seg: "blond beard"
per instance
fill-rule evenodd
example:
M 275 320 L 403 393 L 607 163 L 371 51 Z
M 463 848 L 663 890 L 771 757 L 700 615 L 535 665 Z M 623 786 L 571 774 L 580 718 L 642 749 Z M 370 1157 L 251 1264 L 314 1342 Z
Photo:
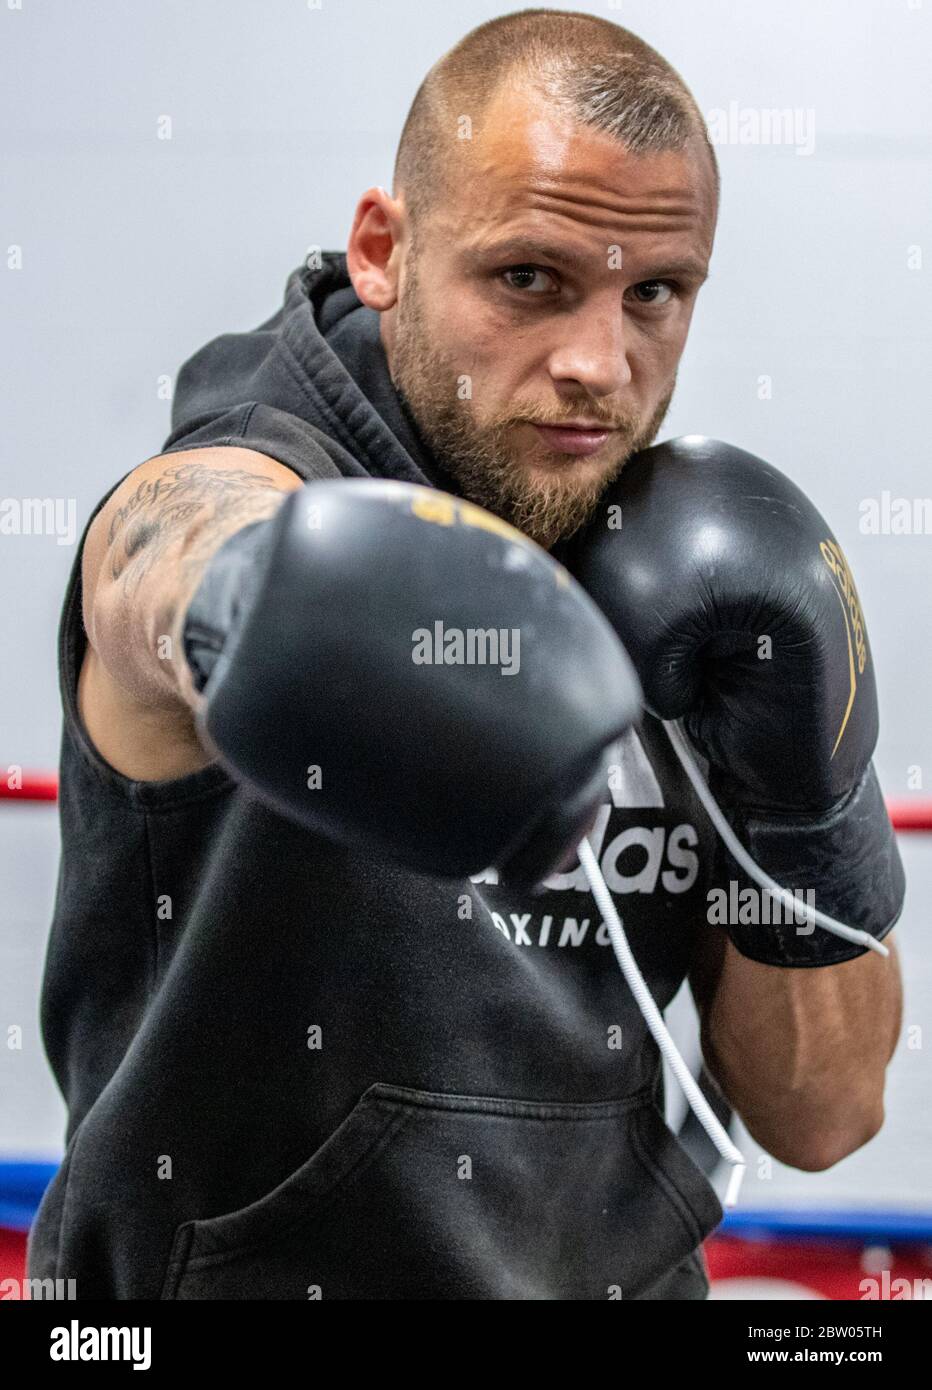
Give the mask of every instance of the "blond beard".
M 399 302 L 395 338 L 390 366 L 394 385 L 440 465 L 456 481 L 464 497 L 509 522 L 546 549 L 575 533 L 591 516 L 604 492 L 631 456 L 653 442 L 667 412 L 674 391 L 671 387 L 644 428 L 637 417 L 629 415 L 620 424 L 616 435 L 628 442 L 623 454 L 611 469 L 582 481 L 574 475 L 570 464 L 549 473 L 531 475 L 506 446 L 510 421 L 481 426 L 476 423 L 470 402 L 457 399 L 455 386 L 459 373 L 430 343 L 419 301 L 417 276 L 410 256 L 402 298 Z

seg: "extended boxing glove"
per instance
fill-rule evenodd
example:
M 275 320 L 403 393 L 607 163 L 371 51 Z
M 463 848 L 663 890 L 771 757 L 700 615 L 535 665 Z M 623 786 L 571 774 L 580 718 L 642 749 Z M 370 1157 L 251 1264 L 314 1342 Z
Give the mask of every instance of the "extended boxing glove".
M 492 865 L 514 886 L 534 887 L 570 856 L 604 796 L 610 747 L 641 713 L 640 692 L 634 670 L 608 621 L 565 569 L 526 537 L 485 511 L 432 489 L 397 482 L 355 479 L 313 482 L 289 494 L 275 515 L 236 532 L 214 555 L 184 617 L 184 653 L 204 701 L 196 716 L 201 735 L 235 774 L 276 809 L 323 835 L 441 877 L 473 874 Z
M 812 892 L 816 909 L 882 940 L 901 912 L 905 886 L 902 865 L 871 759 L 879 730 L 874 668 L 858 595 L 844 555 L 823 518 L 801 490 L 774 467 L 743 451 L 712 439 L 689 435 L 651 448 L 632 458 L 602 500 L 598 513 L 567 555 L 567 564 L 610 619 L 638 670 L 648 708 L 665 720 L 683 719 L 688 735 L 709 763 L 709 785 L 742 843 L 762 868 L 783 887 Z M 763 925 L 729 920 L 728 931 L 743 954 L 764 963 L 789 966 L 826 965 L 858 956 L 866 949 L 794 919 Z M 729 856 L 722 857 L 720 877 L 747 882 Z

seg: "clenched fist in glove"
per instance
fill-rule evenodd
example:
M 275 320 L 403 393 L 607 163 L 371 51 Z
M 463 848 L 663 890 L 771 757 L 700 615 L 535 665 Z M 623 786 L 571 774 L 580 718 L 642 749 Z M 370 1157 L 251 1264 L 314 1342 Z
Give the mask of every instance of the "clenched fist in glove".
M 649 448 L 633 458 L 606 494 L 595 519 L 574 543 L 566 562 L 611 621 L 638 670 L 648 707 L 665 720 L 682 720 L 691 739 L 709 762 L 710 787 L 743 845 L 768 875 L 787 888 L 813 891 L 815 908 L 880 940 L 890 931 L 902 910 L 904 872 L 871 759 L 878 735 L 878 711 L 873 663 L 858 595 L 844 555 L 824 519 L 799 488 L 775 468 L 738 448 L 704 437 L 689 436 Z M 819 966 L 854 958 L 865 950 L 809 924 L 728 925 L 737 949 L 757 961 L 782 966 Z M 722 871 L 736 880 L 741 874 L 728 858 Z
M 494 864 L 508 883 L 529 887 L 542 881 L 571 854 L 604 796 L 610 745 L 641 714 L 640 693 L 634 670 L 610 624 L 568 572 L 544 551 L 489 513 L 433 489 L 368 479 L 312 482 L 290 493 L 278 512 L 235 533 L 214 555 L 186 613 L 184 652 L 205 702 L 197 717 L 205 740 L 255 793 L 317 833 L 439 876 L 470 875 Z

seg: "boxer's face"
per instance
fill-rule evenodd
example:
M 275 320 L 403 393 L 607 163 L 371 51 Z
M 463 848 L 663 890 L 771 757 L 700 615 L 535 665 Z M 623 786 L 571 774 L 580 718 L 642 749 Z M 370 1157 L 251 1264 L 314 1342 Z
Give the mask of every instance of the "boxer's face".
M 393 379 L 441 465 L 457 479 L 465 496 L 506 518 L 546 547 L 578 528 L 631 454 L 653 442 L 669 406 L 696 296 L 707 271 L 714 233 L 714 191 L 708 158 L 700 143 L 687 151 L 635 157 L 605 134 L 549 115 L 541 99 L 512 91 L 490 106 L 482 131 L 468 146 L 455 196 L 434 212 L 412 248 L 401 198 L 371 209 L 391 237 L 379 280 L 373 278 L 373 257 L 361 268 L 366 216 L 360 207 L 350 244 L 350 267 L 360 298 L 382 311 L 382 338 Z M 573 436 L 541 430 L 571 421 L 603 427 Z

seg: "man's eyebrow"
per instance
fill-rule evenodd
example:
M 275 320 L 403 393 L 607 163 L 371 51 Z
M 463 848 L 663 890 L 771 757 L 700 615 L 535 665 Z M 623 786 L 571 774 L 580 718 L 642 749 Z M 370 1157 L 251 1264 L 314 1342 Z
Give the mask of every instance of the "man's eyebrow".
M 643 277 L 648 280 L 676 277 L 681 277 L 692 280 L 701 284 L 708 278 L 709 272 L 708 267 L 700 261 L 689 258 L 676 262 L 664 263 L 658 268 L 652 268 L 648 276 Z
M 469 259 L 476 262 L 493 259 L 518 264 L 534 260 L 547 261 L 568 266 L 575 269 L 584 269 L 593 257 L 585 255 L 569 247 L 536 239 L 532 237 L 515 237 L 483 247 L 467 248 L 466 254 Z
M 472 263 L 487 263 L 492 260 L 515 265 L 538 261 L 546 262 L 580 271 L 585 270 L 594 259 L 590 253 L 583 254 L 569 247 L 528 237 L 507 239 L 482 248 L 466 248 L 464 255 Z M 643 280 L 682 276 L 701 283 L 708 278 L 708 268 L 700 259 L 688 257 L 674 262 L 664 262 L 651 268 Z

